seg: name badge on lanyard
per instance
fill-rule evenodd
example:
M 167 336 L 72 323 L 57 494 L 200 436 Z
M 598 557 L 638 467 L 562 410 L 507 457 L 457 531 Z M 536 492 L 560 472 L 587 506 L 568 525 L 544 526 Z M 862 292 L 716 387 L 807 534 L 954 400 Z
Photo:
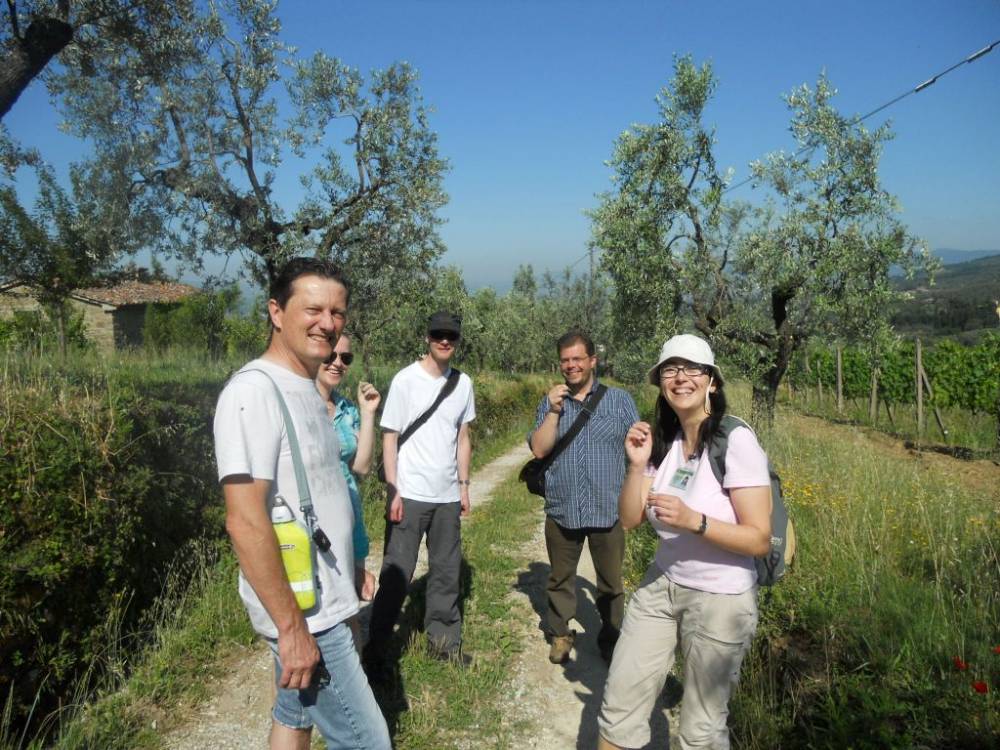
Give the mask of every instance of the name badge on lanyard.
M 698 458 L 693 458 L 688 461 L 677 469 L 668 483 L 670 487 L 683 491 L 687 490 L 697 470 L 698 462 Z

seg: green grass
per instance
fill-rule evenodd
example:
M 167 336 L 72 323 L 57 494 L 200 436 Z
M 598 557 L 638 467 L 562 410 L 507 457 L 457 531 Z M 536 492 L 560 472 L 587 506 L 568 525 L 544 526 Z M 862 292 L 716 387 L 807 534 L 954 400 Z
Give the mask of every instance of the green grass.
M 892 420 L 888 416 L 884 404 L 880 404 L 878 417 L 873 423 L 868 419 L 868 401 L 846 399 L 842 413 L 837 413 L 835 396 L 827 389 L 821 399 L 814 388 L 808 392 L 798 390 L 790 400 L 786 391 L 781 392 L 782 401 L 799 411 L 833 421 L 870 426 L 892 436 L 929 445 L 938 445 L 968 450 L 977 455 L 986 455 L 997 452 L 997 416 L 985 412 L 975 413 L 955 407 L 944 407 L 939 409 L 947 434 L 943 434 L 935 418 L 933 408 L 925 403 L 924 412 L 925 427 L 922 435 L 918 433 L 916 407 L 912 404 L 899 404 L 892 406 Z
M 192 544 L 182 561 L 170 571 L 164 591 L 155 608 L 145 614 L 145 647 L 138 651 L 130 644 L 130 638 L 115 626 L 115 617 L 109 617 L 108 638 L 109 650 L 91 670 L 97 684 L 86 678 L 77 686 L 77 699 L 48 717 L 41 731 L 51 735 L 51 740 L 22 740 L 6 721 L 0 734 L 0 747 L 36 750 L 46 746 L 63 750 L 120 750 L 160 746 L 159 732 L 171 722 L 171 710 L 179 701 L 191 702 L 206 697 L 207 681 L 222 671 L 221 655 L 249 645 L 254 637 L 234 584 L 238 567 L 227 545 L 216 543 Z

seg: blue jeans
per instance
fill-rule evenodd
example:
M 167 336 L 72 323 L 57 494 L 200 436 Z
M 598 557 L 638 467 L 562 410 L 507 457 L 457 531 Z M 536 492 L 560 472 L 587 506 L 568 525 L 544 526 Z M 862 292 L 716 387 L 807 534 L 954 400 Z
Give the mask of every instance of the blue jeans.
M 362 669 L 350 628 L 346 623 L 340 623 L 329 629 L 314 634 L 321 656 L 321 663 L 329 674 L 329 680 L 314 681 L 314 686 L 304 690 L 296 690 L 277 687 L 277 695 L 272 715 L 276 722 L 293 729 L 309 729 L 315 725 L 331 749 L 374 750 L 390 750 L 391 744 L 386 723 Z M 268 637 L 267 641 L 274 655 L 276 686 L 282 670 L 278 655 L 277 641 Z

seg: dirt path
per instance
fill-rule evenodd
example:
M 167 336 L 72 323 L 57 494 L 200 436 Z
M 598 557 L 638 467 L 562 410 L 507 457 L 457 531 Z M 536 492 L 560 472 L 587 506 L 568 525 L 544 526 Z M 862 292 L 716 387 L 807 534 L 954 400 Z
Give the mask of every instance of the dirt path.
M 519 574 L 517 587 L 513 596 L 520 609 L 534 612 L 535 617 L 525 623 L 523 646 L 512 675 L 512 689 L 506 699 L 510 714 L 519 718 L 519 736 L 513 745 L 554 750 L 593 750 L 597 744 L 597 717 L 608 667 L 600 656 L 596 640 L 601 625 L 595 602 L 596 593 L 595 572 L 589 550 L 585 547 L 578 566 L 576 639 L 570 662 L 564 665 L 553 665 L 548 660 L 549 645 L 544 639 L 541 629 L 546 606 L 546 583 L 549 571 L 545 546 L 543 517 L 540 513 L 535 536 L 522 551 L 531 562 Z M 663 704 L 661 698 L 653 712 L 652 741 L 649 747 L 667 747 L 668 722 L 677 720 Z
M 270 712 L 272 703 L 273 663 L 269 649 L 260 641 L 253 646 L 229 658 L 228 668 L 223 668 L 224 678 L 213 680 L 208 688 L 211 698 L 195 708 L 181 725 L 163 736 L 164 747 L 170 750 L 187 750 L 191 748 L 209 748 L 213 750 L 248 750 L 266 747 L 270 723 Z M 491 500 L 494 489 L 530 457 L 524 444 L 520 443 L 506 453 L 473 474 L 472 511 Z M 376 572 L 381 564 L 381 544 L 373 540 L 368 568 Z M 426 547 L 420 551 L 415 578 L 426 573 Z M 363 629 L 367 629 L 370 605 L 365 603 L 361 613 Z

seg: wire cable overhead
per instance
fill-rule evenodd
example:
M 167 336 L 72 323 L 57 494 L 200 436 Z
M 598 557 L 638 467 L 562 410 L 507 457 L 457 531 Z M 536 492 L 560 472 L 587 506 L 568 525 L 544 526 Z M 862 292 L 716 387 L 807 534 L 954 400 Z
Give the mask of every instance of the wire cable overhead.
M 962 60 L 952 65 L 946 69 L 932 76 L 916 86 L 888 101 L 865 114 L 856 117 L 849 122 L 849 127 L 864 121 L 913 94 L 919 93 L 932 85 L 942 78 L 961 66 L 975 61 L 989 53 L 1000 44 L 1000 40 L 996 40 L 990 44 L 971 54 Z M 723 190 L 723 194 L 727 193 L 753 181 L 755 178 L 751 176 Z M 802 155 L 814 147 L 804 147 L 793 153 L 793 158 Z

